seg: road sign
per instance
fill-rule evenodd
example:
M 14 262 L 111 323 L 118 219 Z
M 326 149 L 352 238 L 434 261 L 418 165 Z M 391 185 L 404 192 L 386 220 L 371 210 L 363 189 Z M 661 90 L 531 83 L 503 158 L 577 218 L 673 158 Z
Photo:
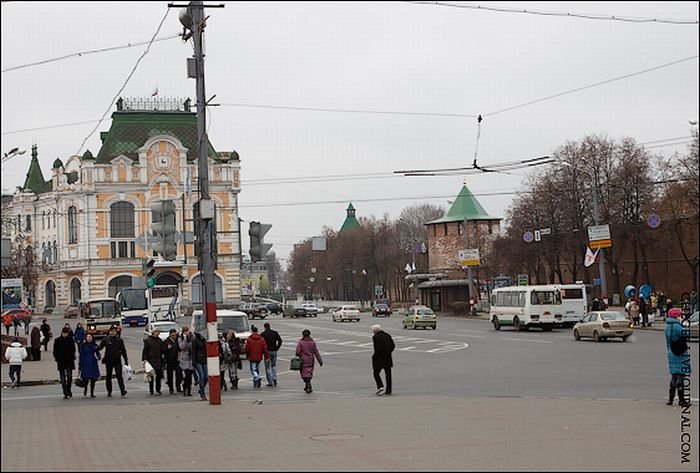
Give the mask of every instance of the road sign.
M 383 286 L 379 285 L 376 285 L 375 288 L 375 296 L 377 297 L 381 297 L 383 294 L 384 293 Z
M 540 230 L 535 230 L 534 233 L 534 240 L 537 242 L 541 241 L 541 234 Z
M 540 235 L 547 235 L 551 234 L 551 228 L 543 228 L 545 229 L 541 229 L 538 231 L 542 234 Z
M 479 249 L 472 249 L 460 250 L 458 256 L 460 263 L 461 267 L 464 268 L 468 266 L 478 266 L 480 263 Z
M 646 221 L 648 226 L 653 229 L 658 228 L 661 224 L 661 219 L 659 215 L 655 213 L 651 213 L 647 218 Z
M 523 240 L 527 243 L 529 243 L 533 241 L 534 240 L 534 236 L 533 232 L 529 231 L 526 231 L 523 235 Z
M 610 248 L 612 245 L 612 241 L 609 239 L 605 240 L 589 241 L 589 245 L 591 249 L 606 248 Z
M 529 279 L 527 274 L 518 274 L 518 284 L 519 286 L 524 285 L 528 285 Z
M 604 225 L 588 226 L 588 231 L 589 241 L 593 242 L 599 240 L 610 240 L 611 238 L 610 232 L 609 225 L 606 224 Z

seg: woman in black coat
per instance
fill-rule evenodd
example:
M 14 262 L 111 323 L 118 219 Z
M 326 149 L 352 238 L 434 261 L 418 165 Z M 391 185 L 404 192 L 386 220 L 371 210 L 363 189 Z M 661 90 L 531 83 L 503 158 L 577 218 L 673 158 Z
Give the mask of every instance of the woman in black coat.
M 72 397 L 71 387 L 72 381 L 72 372 L 75 368 L 76 350 L 74 339 L 70 335 L 70 330 L 64 327 L 60 336 L 54 341 L 53 352 L 54 358 L 57 364 L 64 395 L 64 400 Z

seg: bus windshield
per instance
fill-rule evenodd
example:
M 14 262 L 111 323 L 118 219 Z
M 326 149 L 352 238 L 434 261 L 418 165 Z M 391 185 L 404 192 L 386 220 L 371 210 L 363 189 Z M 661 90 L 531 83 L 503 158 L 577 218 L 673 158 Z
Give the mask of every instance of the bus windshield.
M 144 289 L 139 289 L 131 288 L 129 289 L 124 289 L 118 297 L 122 310 L 147 310 L 147 301 Z
M 116 300 L 111 300 L 101 300 L 89 301 L 81 304 L 81 313 L 83 317 L 98 318 L 113 318 L 119 316 L 119 306 Z

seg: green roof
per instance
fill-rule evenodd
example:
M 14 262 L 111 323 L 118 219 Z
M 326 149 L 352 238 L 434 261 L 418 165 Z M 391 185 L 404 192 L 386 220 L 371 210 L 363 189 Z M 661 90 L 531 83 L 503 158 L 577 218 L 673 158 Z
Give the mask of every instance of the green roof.
M 449 210 L 444 217 L 427 223 L 428 224 L 452 222 L 468 220 L 501 220 L 499 218 L 488 215 L 485 210 L 474 196 L 469 190 L 465 184 Z
M 348 230 L 361 227 L 359 222 L 355 216 L 355 210 L 351 202 L 346 210 L 347 215 L 345 220 L 338 233 L 345 231 L 343 230 Z
M 178 139 L 188 151 L 188 162 L 196 159 L 198 137 L 197 120 L 196 113 L 180 111 L 131 111 L 117 111 L 112 114 L 112 122 L 110 130 L 106 135 L 101 148 L 96 158 L 97 164 L 104 164 L 109 162 L 117 156 L 124 155 L 135 161 L 138 161 L 138 150 L 152 137 L 159 135 L 170 135 Z M 217 154 L 209 141 L 208 146 L 208 156 L 215 159 L 219 159 Z
M 36 194 L 40 194 L 51 190 L 51 185 L 45 181 L 38 160 L 37 145 L 32 145 L 32 158 L 23 188 L 25 190 L 30 190 Z

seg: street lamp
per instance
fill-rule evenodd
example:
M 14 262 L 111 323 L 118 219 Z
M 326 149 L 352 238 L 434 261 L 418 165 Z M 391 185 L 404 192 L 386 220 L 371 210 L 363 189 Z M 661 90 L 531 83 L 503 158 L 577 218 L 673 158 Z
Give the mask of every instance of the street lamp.
M 582 170 L 581 170 L 584 174 L 588 174 L 594 181 L 591 187 L 592 195 L 593 213 L 593 217 L 595 225 L 600 225 L 600 214 L 598 198 L 598 182 L 592 175 Z M 599 261 L 599 277 L 601 281 L 601 295 L 607 305 L 608 302 L 608 297 L 605 266 L 605 255 L 603 251 L 601 251 Z M 561 164 L 576 170 L 580 169 L 566 161 L 561 161 Z M 581 158 L 581 161 L 585 162 L 586 158 Z
M 2 163 L 4 163 L 13 157 L 17 155 L 20 155 L 26 153 L 26 149 L 20 148 L 15 147 L 8 152 L 3 154 L 2 161 Z

